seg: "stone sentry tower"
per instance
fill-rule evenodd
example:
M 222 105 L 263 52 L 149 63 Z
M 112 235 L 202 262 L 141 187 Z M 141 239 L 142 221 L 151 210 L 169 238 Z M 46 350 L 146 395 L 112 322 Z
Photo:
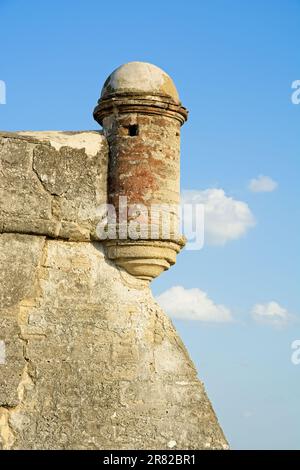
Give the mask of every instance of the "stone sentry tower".
M 173 207 L 179 202 L 179 128 L 187 117 L 187 112 L 181 105 L 173 82 L 163 71 L 150 64 L 135 62 L 120 66 L 106 81 L 94 115 L 105 131 L 56 132 L 0 132 L 0 449 L 227 449 L 227 443 L 201 382 L 187 353 L 171 322 L 153 299 L 148 282 L 175 262 L 176 255 L 184 243 L 175 230 L 163 238 L 161 220 L 154 215 L 151 221 L 159 232 L 155 240 L 147 234 L 135 240 L 122 234 L 123 227 L 117 226 L 117 238 L 102 240 L 99 236 L 99 206 L 109 202 L 120 212 L 120 197 L 127 197 L 127 204 L 141 204 L 149 209 L 152 204 L 164 203 L 175 226 L 177 213 Z M 142 217 L 134 213 L 130 215 L 134 219 Z
M 95 119 L 102 125 L 109 144 L 110 154 L 108 184 L 108 201 L 117 209 L 118 221 L 121 214 L 120 202 L 122 197 L 126 197 L 128 203 L 139 214 L 137 220 L 148 216 L 149 227 L 145 234 L 133 242 L 124 234 L 120 234 L 122 227 L 117 230 L 118 240 L 106 243 L 108 256 L 131 274 L 140 278 L 150 280 L 175 263 L 177 254 L 185 243 L 178 233 L 178 209 L 180 193 L 180 127 L 187 118 L 187 110 L 181 105 L 177 91 L 171 78 L 159 68 L 150 64 L 133 62 L 121 66 L 110 75 L 104 85 L 99 102 L 94 112 Z M 141 205 L 147 210 L 147 214 L 138 210 Z M 164 222 L 168 224 L 166 232 L 164 234 Z M 127 213 L 124 218 L 126 225 Z M 131 217 L 134 219 L 134 210 Z

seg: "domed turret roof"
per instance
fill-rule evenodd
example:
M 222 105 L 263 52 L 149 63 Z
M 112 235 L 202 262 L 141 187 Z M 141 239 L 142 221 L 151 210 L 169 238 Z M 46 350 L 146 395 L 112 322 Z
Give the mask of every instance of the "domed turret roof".
M 154 94 L 165 95 L 170 97 L 177 103 L 179 103 L 179 96 L 173 81 L 168 74 L 158 67 L 152 64 L 143 62 L 129 62 L 118 67 L 106 80 L 101 93 L 101 98 L 105 98 L 113 93 L 123 94 L 121 93 Z

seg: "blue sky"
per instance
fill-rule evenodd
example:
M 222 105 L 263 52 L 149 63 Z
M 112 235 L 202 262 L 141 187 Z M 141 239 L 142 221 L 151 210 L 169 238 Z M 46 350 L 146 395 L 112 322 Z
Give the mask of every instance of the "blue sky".
M 153 283 L 154 294 L 158 296 L 175 286 L 182 286 L 185 293 L 193 288 L 207 295 L 214 305 L 224 305 L 230 312 L 232 322 L 206 322 L 199 314 L 197 319 L 173 319 L 199 371 L 232 448 L 300 449 L 300 367 L 291 363 L 291 342 L 300 338 L 299 259 L 299 196 L 299 137 L 300 107 L 291 103 L 292 82 L 300 78 L 300 0 L 239 1 L 235 0 L 195 1 L 103 2 L 99 1 L 34 1 L 0 0 L 0 77 L 7 85 L 7 105 L 0 105 L 0 128 L 5 130 L 98 129 L 92 117 L 92 111 L 106 76 L 120 64 L 134 60 L 151 62 L 165 69 L 173 78 L 179 90 L 183 104 L 190 110 L 189 122 L 182 128 L 182 188 L 202 193 L 209 189 L 224 189 L 225 202 L 236 201 L 245 203 L 256 221 L 256 226 L 245 228 L 245 233 L 234 240 L 228 239 L 221 245 L 207 242 L 201 251 L 185 251 L 180 254 L 177 264 Z M 271 317 L 252 315 L 253 306 L 260 304 L 266 309 L 269 302 L 276 302 L 288 317 L 286 323 L 277 328 Z M 274 191 L 254 192 L 249 189 L 249 180 L 265 174 L 279 185 Z

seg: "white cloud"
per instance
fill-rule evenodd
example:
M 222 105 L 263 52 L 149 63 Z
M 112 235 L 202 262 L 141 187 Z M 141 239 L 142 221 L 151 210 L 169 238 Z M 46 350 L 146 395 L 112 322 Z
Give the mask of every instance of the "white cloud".
M 173 318 L 194 320 L 206 322 L 228 322 L 232 321 L 232 316 L 230 310 L 223 305 L 216 304 L 208 297 L 206 293 L 197 288 L 186 289 L 182 286 L 174 286 L 167 290 L 157 297 L 157 301 L 166 312 Z
M 275 326 L 284 326 L 290 320 L 291 316 L 285 308 L 281 306 L 275 301 L 271 301 L 263 304 L 256 304 L 252 309 L 251 313 L 254 320 L 258 322 L 263 323 L 269 324 Z
M 182 204 L 192 203 L 204 205 L 204 239 L 205 243 L 213 245 L 222 245 L 229 241 L 239 238 L 245 234 L 247 230 L 255 225 L 255 219 L 248 205 L 244 202 L 236 200 L 231 197 L 226 195 L 223 189 L 210 188 L 202 191 L 198 190 L 187 190 L 182 192 L 181 198 Z M 184 211 L 183 221 L 185 223 L 189 222 Z
M 271 192 L 277 189 L 278 185 L 278 183 L 271 178 L 272 177 L 261 175 L 257 176 L 259 177 L 250 180 L 249 185 L 249 189 L 253 192 Z

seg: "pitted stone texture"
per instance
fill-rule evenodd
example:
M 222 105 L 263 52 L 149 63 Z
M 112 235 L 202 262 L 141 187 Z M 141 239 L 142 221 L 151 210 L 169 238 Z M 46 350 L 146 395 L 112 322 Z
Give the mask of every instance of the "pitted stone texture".
M 179 205 L 180 189 L 180 123 L 172 118 L 134 114 L 121 114 L 117 116 L 110 116 L 104 119 L 104 125 L 110 148 L 109 175 L 108 184 L 109 188 L 109 201 L 118 207 L 119 201 L 119 196 L 127 196 L 128 204 L 143 204 L 150 210 L 153 204 L 164 204 L 174 206 Z M 128 134 L 128 127 L 133 124 L 138 126 L 138 135 L 131 138 Z
M 178 449 L 225 448 L 227 444 L 202 385 L 183 345 L 170 322 L 153 299 L 150 291 L 145 284 L 112 265 L 105 257 L 100 243 L 75 243 L 28 236 L 1 235 L 0 253 L 14 252 L 5 259 L 4 278 L 17 277 L 9 269 L 20 270 L 18 295 L 10 293 L 15 291 L 9 281 L 1 298 L 1 339 L 17 345 L 9 352 L 5 372 L 0 364 L 0 376 L 5 392 L 0 401 L 0 434 L 3 449 L 167 449 L 171 446 Z M 9 296 L 12 300 L 8 306 L 6 300 Z
M 0 232 L 32 233 L 73 240 L 86 240 L 97 239 L 96 228 L 99 218 L 98 208 L 101 204 L 106 203 L 107 195 L 107 181 L 108 147 L 105 137 L 99 132 L 48 132 L 0 133 Z
M 147 253 L 141 257 L 141 262 L 137 261 L 136 251 L 138 247 L 138 242 L 133 243 L 130 239 L 124 252 L 126 242 L 122 241 L 121 249 L 117 240 L 110 242 L 110 247 L 107 252 L 109 257 L 114 252 L 112 259 L 131 274 L 151 280 L 175 263 L 176 256 L 184 244 L 180 242 L 178 213 L 180 190 L 180 121 L 165 116 L 134 113 L 115 113 L 107 116 L 103 120 L 104 131 L 109 143 L 110 153 L 108 179 L 108 200 L 116 209 L 118 216 L 123 210 L 122 199 L 125 195 L 127 203 L 131 208 L 131 215 L 129 219 L 137 225 L 146 226 L 146 233 L 139 237 L 149 242 Z M 159 258 L 154 255 L 157 247 L 153 235 L 156 231 L 157 238 L 164 239 L 165 249 L 161 243 Z M 130 136 L 128 131 L 132 125 L 139 129 L 136 135 Z M 169 250 L 173 250 L 172 261 L 170 264 L 169 255 Z M 161 236 L 166 227 L 168 227 L 167 236 Z
M 0 234 L 0 340 L 4 341 L 6 353 L 6 362 L 0 366 L 0 407 L 10 407 L 18 405 L 18 387 L 24 368 L 28 365 L 24 356 L 24 341 L 22 338 L 19 322 L 22 322 L 22 316 L 29 299 L 34 298 L 38 296 L 38 286 L 39 278 L 38 268 L 41 262 L 44 243 L 44 238 L 32 236 L 13 234 Z

